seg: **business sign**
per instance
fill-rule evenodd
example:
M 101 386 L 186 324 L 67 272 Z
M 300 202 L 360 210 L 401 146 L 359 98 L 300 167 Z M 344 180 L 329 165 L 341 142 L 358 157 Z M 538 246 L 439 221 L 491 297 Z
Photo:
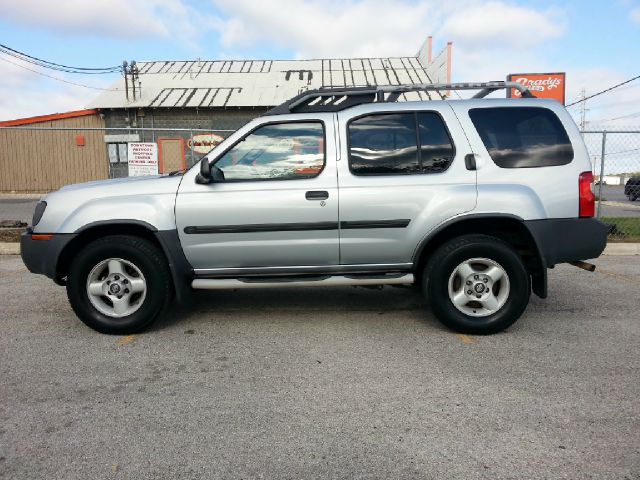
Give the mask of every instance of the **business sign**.
M 565 103 L 565 72 L 560 73 L 524 74 L 511 74 L 507 76 L 507 81 L 511 81 L 519 83 L 528 88 L 533 95 L 538 98 L 554 99 L 563 104 Z M 508 89 L 507 96 L 518 98 L 522 95 L 520 92 L 514 89 Z
M 133 176 L 158 175 L 158 155 L 157 144 L 152 142 L 137 142 L 133 143 L 128 143 L 128 172 L 129 176 Z
M 205 154 L 207 153 L 224 140 L 224 137 L 216 134 L 210 133 L 212 134 L 201 134 L 193 135 L 193 138 L 189 138 L 187 141 L 187 147 L 197 153 Z

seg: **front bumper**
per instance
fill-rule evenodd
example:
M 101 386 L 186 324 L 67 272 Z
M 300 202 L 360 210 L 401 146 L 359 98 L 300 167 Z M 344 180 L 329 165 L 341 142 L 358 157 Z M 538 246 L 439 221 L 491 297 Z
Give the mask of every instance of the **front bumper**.
M 546 267 L 550 268 L 560 263 L 591 259 L 600 256 L 606 246 L 608 229 L 605 224 L 594 218 L 570 218 L 566 219 L 555 219 L 533 220 L 524 222 L 533 236 Z
M 30 272 L 38 274 L 42 274 L 58 282 L 61 280 L 57 278 L 56 272 L 59 258 L 62 251 L 77 234 L 53 234 L 50 240 L 35 240 L 31 237 L 33 233 L 32 228 L 28 227 L 21 235 L 21 256 L 25 265 Z

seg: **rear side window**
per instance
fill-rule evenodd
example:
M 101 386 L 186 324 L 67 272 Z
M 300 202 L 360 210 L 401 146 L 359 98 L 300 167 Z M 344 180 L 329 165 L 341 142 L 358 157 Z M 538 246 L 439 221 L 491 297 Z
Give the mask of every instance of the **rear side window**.
M 440 116 L 433 112 L 402 112 L 369 115 L 352 120 L 348 125 L 349 143 L 349 164 L 351 172 L 356 175 L 390 175 L 436 173 L 447 169 L 454 156 L 454 148 L 448 133 Z
M 444 171 L 448 168 L 454 156 L 454 150 L 453 145 L 442 119 L 439 115 L 433 112 L 420 112 L 417 114 L 418 120 L 419 132 L 420 154 L 423 173 L 435 173 Z
M 561 122 L 553 112 L 545 108 L 535 107 L 498 107 L 470 109 L 469 115 L 491 157 L 496 164 L 503 168 L 527 168 L 565 165 L 571 162 L 574 156 L 573 149 L 567 134 Z

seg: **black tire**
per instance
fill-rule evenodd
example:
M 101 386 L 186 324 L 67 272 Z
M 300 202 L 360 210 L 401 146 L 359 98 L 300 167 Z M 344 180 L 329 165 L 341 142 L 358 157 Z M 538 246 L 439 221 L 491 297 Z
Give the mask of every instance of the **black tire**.
M 73 310 L 83 323 L 99 332 L 109 334 L 128 334 L 140 332 L 151 325 L 155 319 L 167 309 L 172 292 L 172 283 L 169 269 L 165 257 L 159 248 L 151 242 L 140 237 L 125 235 L 112 235 L 93 241 L 80 251 L 71 263 L 67 279 L 67 295 Z M 113 318 L 102 313 L 91 303 L 87 289 L 87 280 L 92 269 L 102 261 L 110 258 L 117 258 L 133 263 L 142 273 L 146 281 L 146 294 L 138 309 L 130 315 L 119 318 Z
M 456 237 L 437 249 L 430 259 L 423 273 L 423 290 L 429 301 L 436 317 L 446 326 L 457 332 L 482 335 L 500 332 L 512 325 L 522 314 L 528 305 L 531 289 L 530 277 L 521 258 L 510 245 L 497 238 L 485 235 L 474 234 Z M 509 293 L 504 304 L 495 313 L 480 317 L 468 315 L 461 311 L 453 304 L 449 294 L 449 280 L 453 273 L 461 263 L 474 258 L 483 258 L 491 260 L 500 265 L 507 274 L 509 283 Z

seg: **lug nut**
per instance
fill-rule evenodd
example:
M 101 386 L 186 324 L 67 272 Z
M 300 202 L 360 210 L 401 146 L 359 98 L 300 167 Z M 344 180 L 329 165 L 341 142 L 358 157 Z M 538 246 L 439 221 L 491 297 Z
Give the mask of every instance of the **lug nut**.
M 475 280 L 479 279 L 479 276 L 478 275 L 474 275 L 474 279 L 477 279 Z M 116 278 L 117 280 L 117 277 Z
M 110 285 L 111 283 L 112 282 L 108 280 L 106 283 L 108 284 L 106 285 Z
M 481 295 L 477 294 L 479 295 L 476 295 L 477 298 L 481 298 Z
M 484 278 L 483 281 L 484 283 L 488 283 L 488 279 L 486 278 Z
M 119 275 L 115 275 L 115 278 L 114 276 L 115 280 L 119 280 L 120 279 Z
M 472 293 L 471 289 L 470 291 L 469 289 L 467 292 L 468 295 L 471 295 Z
M 127 278 L 126 280 L 125 278 L 123 281 L 124 284 L 127 284 L 128 282 Z
M 128 294 L 129 293 L 129 289 L 125 289 L 125 293 Z
M 471 285 L 472 282 L 469 280 L 467 280 L 466 283 L 466 285 Z

